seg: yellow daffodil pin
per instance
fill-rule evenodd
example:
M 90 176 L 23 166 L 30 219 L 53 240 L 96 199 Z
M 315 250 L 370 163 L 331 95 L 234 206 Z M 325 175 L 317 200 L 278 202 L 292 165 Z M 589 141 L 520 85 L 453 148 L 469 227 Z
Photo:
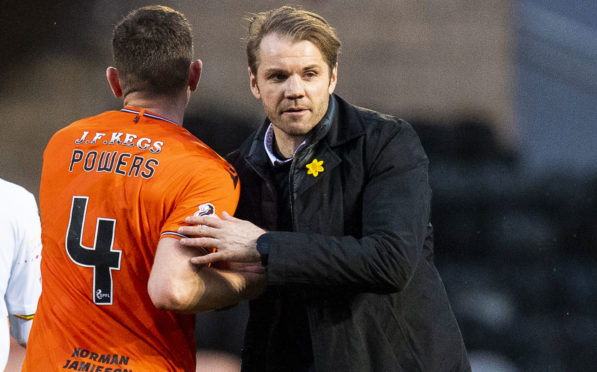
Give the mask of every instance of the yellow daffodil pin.
M 310 174 L 314 176 L 312 177 L 317 177 L 319 173 L 324 171 L 324 169 L 322 165 L 323 164 L 323 160 L 319 161 L 315 158 L 311 163 L 306 165 L 306 167 L 308 170 L 307 174 L 309 175 Z

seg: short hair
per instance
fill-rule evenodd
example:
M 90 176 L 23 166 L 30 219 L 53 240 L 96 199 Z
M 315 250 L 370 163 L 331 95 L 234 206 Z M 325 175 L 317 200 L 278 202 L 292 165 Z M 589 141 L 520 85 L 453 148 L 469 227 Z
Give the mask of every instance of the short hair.
M 246 40 L 247 44 L 246 49 L 248 60 L 248 64 L 254 74 L 256 74 L 259 63 L 259 50 L 261 41 L 266 35 L 274 33 L 283 36 L 289 37 L 295 41 L 307 40 L 316 45 L 320 50 L 331 71 L 337 63 L 341 45 L 333 27 L 321 16 L 312 12 L 288 6 L 283 6 L 278 9 L 252 14 L 246 18 L 249 23 Z
M 114 27 L 112 42 L 114 63 L 119 72 L 123 91 L 123 95 L 136 91 L 143 91 L 161 95 L 175 95 L 185 88 L 189 77 L 189 67 L 193 53 L 192 33 L 190 24 L 182 13 L 165 6 L 147 6 L 135 10 L 130 13 Z

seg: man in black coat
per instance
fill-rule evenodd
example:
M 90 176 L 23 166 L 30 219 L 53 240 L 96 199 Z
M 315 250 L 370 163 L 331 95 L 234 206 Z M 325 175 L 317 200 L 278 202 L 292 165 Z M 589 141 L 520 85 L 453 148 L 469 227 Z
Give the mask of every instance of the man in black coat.
M 428 160 L 412 127 L 402 120 L 348 104 L 333 93 L 337 80 L 337 61 L 340 45 L 332 27 L 319 15 L 288 6 L 254 15 L 250 20 L 247 48 L 251 92 L 262 102 L 267 119 L 254 135 L 229 157 L 242 183 L 240 201 L 236 218 L 225 214 L 222 220 L 192 216 L 188 221 L 199 226 L 181 228 L 178 232 L 195 237 L 181 240 L 182 244 L 200 247 L 216 247 L 217 252 L 191 259 L 196 264 L 214 263 L 219 261 L 261 263 L 265 270 L 266 289 L 260 297 L 250 302 L 250 313 L 242 355 L 243 371 L 410 371 L 470 371 L 466 350 L 441 279 L 433 263 L 432 227 L 429 223 L 431 192 L 428 182 Z

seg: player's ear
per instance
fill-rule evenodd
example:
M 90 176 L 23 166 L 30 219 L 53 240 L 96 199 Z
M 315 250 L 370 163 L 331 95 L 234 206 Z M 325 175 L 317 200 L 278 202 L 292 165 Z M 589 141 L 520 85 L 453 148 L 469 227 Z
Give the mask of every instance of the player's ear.
M 256 97 L 254 98 L 260 99 L 261 97 L 259 88 L 257 84 L 257 78 L 255 74 L 254 75 L 250 67 L 248 67 L 248 71 L 250 80 L 250 87 L 252 94 Z
M 202 71 L 202 61 L 199 59 L 194 61 L 190 64 L 189 79 L 189 83 L 188 83 L 190 91 L 195 91 L 199 83 Z
M 119 80 L 118 70 L 115 68 L 111 66 L 107 68 L 106 73 L 106 77 L 110 86 L 110 87 L 113 92 L 114 96 L 118 98 L 122 96 L 122 89 Z

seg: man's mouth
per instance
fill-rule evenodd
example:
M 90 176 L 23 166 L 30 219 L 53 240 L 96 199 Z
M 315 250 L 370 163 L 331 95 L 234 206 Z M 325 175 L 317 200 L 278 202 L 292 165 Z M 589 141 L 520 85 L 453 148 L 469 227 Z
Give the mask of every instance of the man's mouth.
M 306 111 L 307 111 L 307 109 L 303 107 L 291 107 L 284 110 L 283 113 L 291 113 L 289 114 L 296 113 L 300 113 Z

